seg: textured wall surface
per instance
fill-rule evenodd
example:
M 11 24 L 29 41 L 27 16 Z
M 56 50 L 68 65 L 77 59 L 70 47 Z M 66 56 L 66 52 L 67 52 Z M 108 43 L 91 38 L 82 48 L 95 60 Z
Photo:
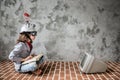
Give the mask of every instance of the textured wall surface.
M 24 22 L 23 15 L 24 11 L 30 13 L 32 19 L 38 22 L 39 26 L 37 27 L 38 33 L 38 35 L 36 39 L 33 44 L 34 46 L 34 50 L 37 53 L 41 52 L 41 51 L 45 53 L 49 59 L 55 60 L 76 61 L 81 60 L 82 55 L 85 51 L 105 61 L 109 60 L 116 61 L 120 61 L 120 31 L 119 33 L 120 27 L 120 1 L 118 0 L 0 0 L 0 59 L 8 59 L 8 56 L 10 52 L 13 48 L 15 44 L 15 42 L 18 37 L 19 31 L 21 27 L 21 26 Z

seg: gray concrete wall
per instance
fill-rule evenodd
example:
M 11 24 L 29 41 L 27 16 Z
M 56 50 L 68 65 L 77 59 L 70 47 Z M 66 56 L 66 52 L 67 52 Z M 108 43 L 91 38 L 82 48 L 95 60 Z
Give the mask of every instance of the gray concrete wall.
M 13 48 L 15 44 L 15 42 L 18 37 L 19 31 L 21 27 L 22 24 L 24 23 L 23 14 L 26 10 L 31 16 L 31 18 L 39 23 L 39 26 L 37 27 L 38 33 L 38 35 L 36 39 L 33 44 L 34 46 L 34 51 L 36 51 L 36 53 L 43 52 L 47 55 L 48 59 L 57 60 L 72 61 L 76 61 L 81 60 L 83 52 L 87 52 L 105 61 L 111 60 L 112 61 L 120 61 L 120 31 L 119 33 L 120 27 L 120 1 L 118 0 L 0 0 L 0 60 L 7 59 L 10 52 Z

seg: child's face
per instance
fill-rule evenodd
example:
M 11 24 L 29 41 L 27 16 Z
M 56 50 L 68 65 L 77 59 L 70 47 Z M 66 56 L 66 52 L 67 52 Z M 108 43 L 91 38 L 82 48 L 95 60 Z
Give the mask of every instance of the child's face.
M 31 41 L 35 40 L 36 36 L 30 35 L 30 38 L 33 40 Z
M 35 38 L 37 34 L 36 30 L 35 32 L 31 32 L 30 35 L 31 40 L 32 38 L 32 41 L 36 39 Z

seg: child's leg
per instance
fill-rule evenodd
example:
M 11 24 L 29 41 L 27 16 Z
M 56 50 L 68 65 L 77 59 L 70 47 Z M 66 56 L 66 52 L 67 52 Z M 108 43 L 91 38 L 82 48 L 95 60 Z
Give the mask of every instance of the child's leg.
M 19 72 L 24 72 L 35 71 L 38 67 L 36 63 L 37 62 L 33 62 L 25 65 L 22 65 L 21 68 Z

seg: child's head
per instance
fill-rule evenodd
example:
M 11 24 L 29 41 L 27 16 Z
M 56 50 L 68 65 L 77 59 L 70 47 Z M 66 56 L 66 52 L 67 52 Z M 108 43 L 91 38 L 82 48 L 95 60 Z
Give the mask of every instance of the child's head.
M 33 32 L 28 32 L 28 34 L 31 40 L 33 41 L 34 40 L 36 35 L 37 35 L 37 32 L 35 31 L 31 31 Z
M 22 26 L 20 33 L 19 39 L 16 41 L 19 42 L 21 41 L 22 42 L 30 41 L 32 44 L 32 42 L 35 38 L 36 34 L 37 36 L 37 31 L 35 29 L 36 25 L 32 23 L 27 22 L 27 23 Z
M 35 30 L 36 24 L 35 23 L 28 21 L 22 26 L 20 33 L 29 32 L 29 33 L 32 32 L 38 32 Z

